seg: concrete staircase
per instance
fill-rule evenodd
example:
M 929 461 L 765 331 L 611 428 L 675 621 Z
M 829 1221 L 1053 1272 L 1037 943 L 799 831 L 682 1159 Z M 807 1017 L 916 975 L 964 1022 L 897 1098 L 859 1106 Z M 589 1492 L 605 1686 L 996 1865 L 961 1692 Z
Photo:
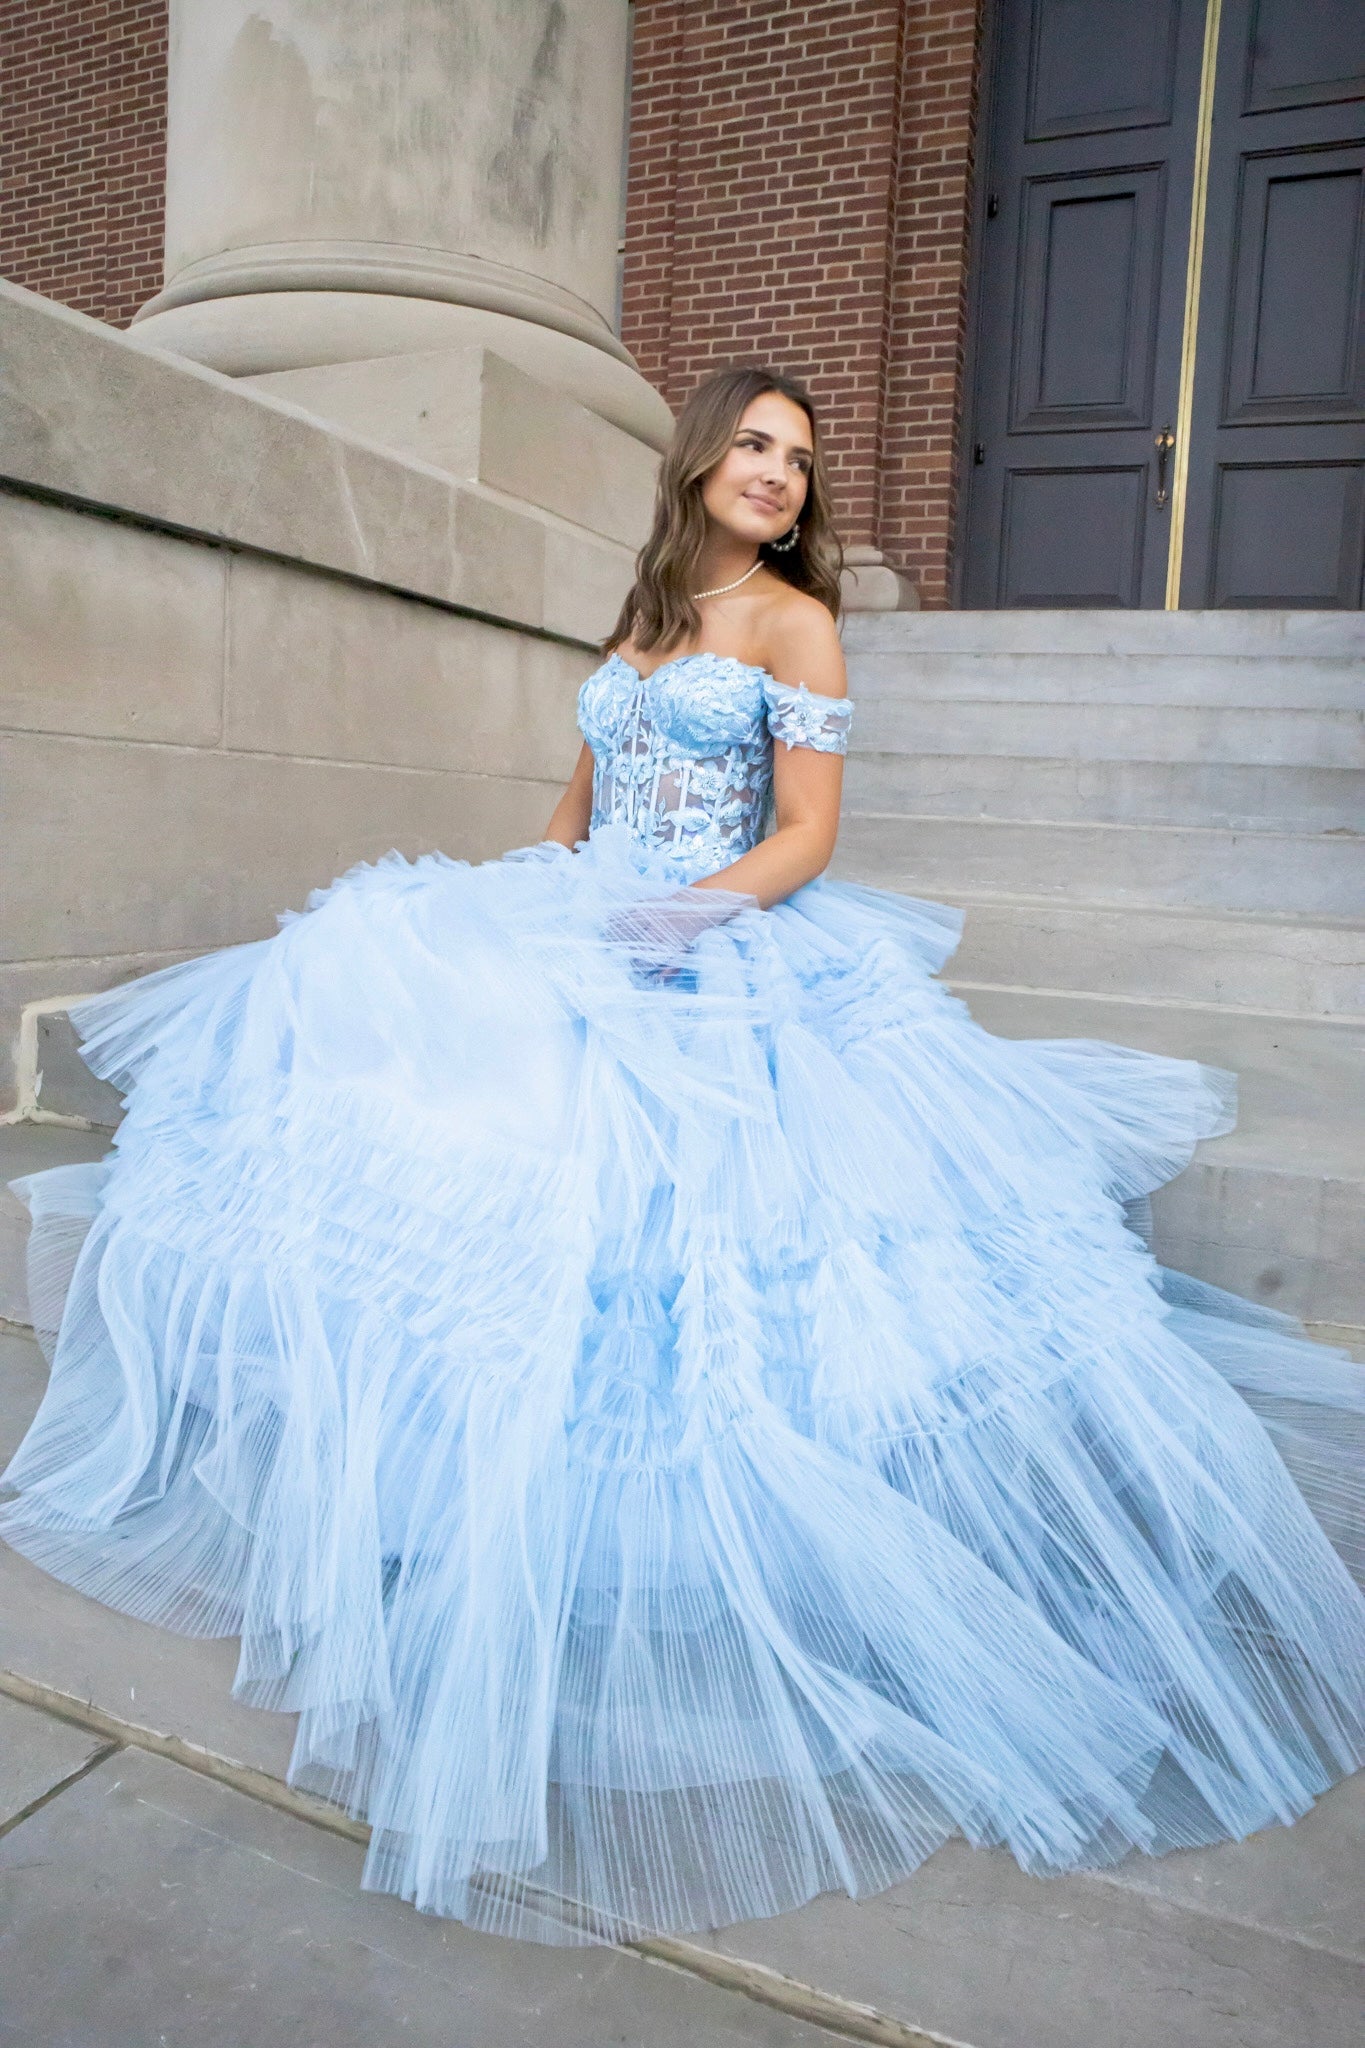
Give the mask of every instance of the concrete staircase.
M 1241 1076 L 1241 1123 L 1155 1200 L 1157 1252 L 1175 1266 L 1347 1333 L 1365 1323 L 1365 628 L 1360 614 L 1060 612 L 853 615 L 844 630 L 856 716 L 837 873 L 963 906 L 967 931 L 947 976 L 988 1029 L 1010 1036 L 1096 1036 L 1235 1068 Z

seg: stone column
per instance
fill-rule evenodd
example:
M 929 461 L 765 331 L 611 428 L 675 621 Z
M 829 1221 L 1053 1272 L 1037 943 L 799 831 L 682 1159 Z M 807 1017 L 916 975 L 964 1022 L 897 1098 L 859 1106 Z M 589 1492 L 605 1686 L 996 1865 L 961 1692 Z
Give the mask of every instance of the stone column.
M 243 377 L 483 345 L 656 448 L 666 443 L 672 417 L 614 333 L 629 21 L 626 0 L 172 0 L 165 289 L 139 314 L 130 337 Z
M 849 611 L 917 610 L 920 602 L 917 588 L 907 576 L 888 562 L 880 550 L 868 545 L 853 544 L 845 548 L 842 588 L 844 608 Z

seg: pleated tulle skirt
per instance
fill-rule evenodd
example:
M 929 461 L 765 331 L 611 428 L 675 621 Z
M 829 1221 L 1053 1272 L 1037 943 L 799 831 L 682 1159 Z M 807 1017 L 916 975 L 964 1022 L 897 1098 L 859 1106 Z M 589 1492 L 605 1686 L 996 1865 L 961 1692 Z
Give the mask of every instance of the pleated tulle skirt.
M 49 1392 L 8 1474 L 0 1532 L 44 1568 L 125 1611 L 189 1633 L 241 1636 L 240 1697 L 300 1715 L 292 1776 L 372 1822 L 366 1882 L 485 1928 L 563 1941 L 705 1927 L 787 1910 L 825 1888 L 872 1891 L 904 1875 L 950 1834 L 1007 1846 L 1029 1871 L 1066 1870 L 1289 1822 L 1365 1755 L 1365 1600 L 1361 1594 L 1365 1374 L 1282 1318 L 1158 1270 L 1124 1213 L 1230 1121 L 1228 1076 L 1098 1043 L 997 1040 L 931 977 L 957 938 L 954 912 L 824 881 L 771 911 L 713 896 L 701 931 L 613 826 L 576 854 L 542 847 L 473 869 L 435 856 L 354 870 L 268 940 L 207 957 L 82 1004 L 75 1017 L 91 1067 L 131 1093 L 110 1160 L 31 1177 L 33 1310 L 53 1352 Z

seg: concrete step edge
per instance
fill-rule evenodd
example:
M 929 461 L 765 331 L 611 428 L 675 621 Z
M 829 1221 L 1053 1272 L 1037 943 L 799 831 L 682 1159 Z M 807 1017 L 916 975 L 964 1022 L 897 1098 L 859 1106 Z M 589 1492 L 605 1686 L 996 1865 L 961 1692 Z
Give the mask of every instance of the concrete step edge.
M 1168 656 L 1142 651 L 1113 655 L 1057 650 L 1030 651 L 961 649 L 855 650 L 844 647 L 845 663 L 854 702 L 939 700 L 947 702 L 1035 703 L 1083 708 L 1114 703 L 1134 708 L 1225 710 L 1273 717 L 1282 714 L 1341 716 L 1359 715 L 1358 678 L 1364 655 L 1327 659 L 1225 658 L 1202 652 Z
M 308 1824 L 362 1845 L 370 1840 L 370 1828 L 337 1807 L 259 1769 L 190 1742 L 174 1733 L 151 1729 L 24 1674 L 0 1669 L 0 1695 L 94 1734 L 112 1746 L 136 1749 L 155 1755 Z M 704 1948 L 681 1937 L 647 1935 L 608 1945 L 675 1968 L 839 2037 L 875 2044 L 875 2048 L 970 2048 L 970 2044 L 935 2031 L 922 2029 L 868 2006 L 805 1984 L 769 1967 Z M 538 1891 L 537 1896 L 562 1921 L 571 1925 L 577 1917 L 572 1901 Z
M 1048 712 L 1102 713 L 1113 711 L 1160 714 L 1189 713 L 1205 718 L 1224 717 L 1276 721 L 1313 719 L 1357 729 L 1361 719 L 1359 704 L 1238 701 L 1212 696 L 1124 694 L 1122 686 L 1095 696 L 1082 697 L 1042 686 L 1023 692 L 989 689 L 949 690 L 931 676 L 910 675 L 893 683 L 851 673 L 849 694 L 857 711 L 867 716 L 885 707 L 925 712 L 931 706 Z
M 1365 624 L 1354 612 L 1291 610 L 1197 610 L 1169 612 L 1061 607 L 1016 610 L 974 609 L 849 615 L 843 626 L 845 649 L 856 654 L 909 654 L 935 652 L 1035 655 L 1084 654 L 1100 658 L 1131 655 L 1252 657 L 1291 661 L 1297 658 L 1360 658 L 1365 655 Z
M 1024 911 L 1037 910 L 1055 914 L 1059 908 L 1082 915 L 1090 913 L 1136 915 L 1166 920 L 1210 921 L 1246 932 L 1262 927 L 1311 931 L 1324 930 L 1365 935 L 1365 918 L 1317 912 L 1221 909 L 1217 906 L 1151 904 L 1138 912 L 1130 902 L 1096 897 L 1059 899 L 1030 893 L 990 890 L 954 889 L 950 895 L 937 899 L 968 911 L 985 907 Z
M 934 660 L 960 664 L 975 660 L 1014 664 L 1020 668 L 1049 658 L 1072 668 L 1107 664 L 1160 666 L 1193 663 L 1215 667 L 1254 669 L 1267 667 L 1327 671 L 1348 670 L 1365 656 L 1365 634 L 1358 635 L 1362 645 L 1348 645 L 1341 640 L 1318 646 L 1289 646 L 1283 639 L 1257 642 L 1254 635 L 1240 645 L 1220 644 L 1216 638 L 1196 641 L 1115 645 L 1111 634 L 1103 646 L 1093 639 L 1088 645 L 1073 633 L 1040 637 L 1030 644 L 968 633 L 949 638 L 938 623 L 930 624 L 923 613 L 915 620 L 885 622 L 900 635 L 899 643 L 876 644 L 865 621 L 848 614 L 843 637 L 846 654 L 856 661 Z M 906 628 L 920 636 L 913 643 L 906 635 Z
M 1354 1324 L 1319 1322 L 1306 1322 L 1305 1327 L 1314 1340 L 1333 1347 L 1346 1350 L 1359 1362 L 1365 1362 L 1365 1326 Z
M 983 748 L 925 748 L 908 744 L 851 742 L 847 758 L 899 762 L 996 764 L 1022 767 L 1032 770 L 1084 767 L 1105 770 L 1161 772 L 1190 771 L 1266 776 L 1333 777 L 1349 785 L 1365 785 L 1365 768 L 1316 762 L 1211 759 L 1203 753 L 1183 758 L 1158 755 L 1106 754 L 1088 748 L 1071 753 L 1035 754 Z
M 1330 1027 L 1358 1023 L 1365 1028 L 1365 1010 L 1323 1013 L 1270 1009 L 1257 1006 L 1210 1002 L 1176 996 L 1120 994 L 1109 991 L 1041 984 L 1030 984 L 955 977 L 946 971 L 941 978 L 954 993 L 965 996 L 975 993 L 1033 998 L 1082 999 L 1087 1002 L 1195 1013 L 1215 1018 L 1240 1017 L 1277 1022 Z
M 1355 819 L 1365 818 L 1365 768 L 1337 767 L 1315 762 L 1272 762 L 1142 757 L 1088 752 L 1037 754 L 980 747 L 952 748 L 868 744 L 849 748 L 848 768 L 903 779 L 912 785 L 927 775 L 965 782 L 984 780 L 998 784 L 1006 776 L 1014 788 L 1025 787 L 1013 800 L 1031 803 L 1025 817 L 1037 816 L 1040 799 L 1029 794 L 1028 785 L 1063 777 L 1087 776 L 1103 790 L 1105 785 L 1150 785 L 1168 801 L 1190 787 L 1189 801 L 1198 801 L 1211 816 L 1218 804 L 1236 800 L 1239 792 L 1250 790 L 1258 799 L 1290 807 L 1282 826 L 1291 829 L 1307 803 L 1337 802 Z M 905 811 L 919 801 L 912 787 L 908 794 L 892 787 L 887 796 Z M 1300 831 L 1355 830 L 1354 824 L 1340 827 L 1300 823 Z M 845 810 L 857 809 L 856 795 L 845 798 Z
M 1170 834 L 1211 842 L 1241 837 L 1313 848 L 1329 843 L 1358 842 L 1365 848 L 1365 833 L 1333 828 L 1310 833 L 1286 831 L 1276 828 L 1136 822 L 1101 819 L 1055 819 L 978 813 L 847 809 L 844 816 L 866 822 L 919 826 L 946 825 L 1054 832 L 1062 834 L 1098 834 L 1128 839 Z
M 1171 725 L 1164 726 L 1158 736 L 1134 738 L 1120 728 L 1111 735 L 1072 735 L 1069 751 L 1060 751 L 1057 729 L 1064 711 L 1049 709 L 1046 723 L 1036 733 L 1004 731 L 993 707 L 985 707 L 992 714 L 986 720 L 957 722 L 966 729 L 953 730 L 953 721 L 919 716 L 898 721 L 909 730 L 897 735 L 865 719 L 850 752 L 851 759 L 877 759 L 891 767 L 923 760 L 951 762 L 1012 762 L 1139 772 L 1209 770 L 1242 774 L 1354 777 L 1365 774 L 1365 725 L 1347 735 L 1295 735 L 1273 747 L 1250 744 L 1245 736 L 1201 732 L 1181 739 Z
M 1287 1158 L 1274 1151 L 1272 1134 L 1253 1131 L 1246 1137 L 1239 1130 L 1234 1136 L 1244 1149 L 1235 1157 L 1229 1158 L 1218 1155 L 1219 1139 L 1204 1141 L 1187 1171 L 1195 1173 L 1208 1172 L 1241 1178 L 1251 1176 L 1288 1190 L 1291 1184 L 1314 1187 L 1328 1184 L 1357 1188 L 1365 1200 L 1365 1163 L 1353 1172 L 1343 1172 L 1339 1167 L 1316 1169 L 1300 1160 Z M 1152 1193 L 1154 1199 L 1176 1183 L 1167 1182 Z
M 948 793 L 938 786 L 925 793 L 937 804 L 947 796 L 960 807 L 950 814 L 959 820 L 1015 824 L 1047 822 L 1081 824 L 1125 823 L 1140 830 L 1186 829 L 1199 823 L 1239 834 L 1281 831 L 1287 824 L 1298 824 L 1301 836 L 1358 836 L 1355 819 L 1365 812 L 1365 792 L 1358 801 L 1323 801 L 1310 828 L 1304 830 L 1304 805 L 1287 799 L 1245 808 L 1233 794 L 1216 803 L 1199 791 L 1187 795 L 1177 789 L 1165 795 L 1140 792 L 1135 798 L 1100 787 L 1077 792 L 1064 818 L 1040 818 L 1038 802 L 1030 800 L 1026 773 L 1014 777 L 1014 810 L 1001 810 L 1002 792 L 989 777 L 984 787 L 972 787 L 971 777 L 952 778 L 956 786 Z M 845 813 L 851 818 L 869 815 L 858 808 L 858 770 L 849 772 Z M 909 820 L 923 815 L 911 796 L 895 815 Z M 1053 809 L 1061 808 L 1050 795 L 1046 800 Z
M 1028 874 L 1034 893 L 1069 903 L 1077 888 L 1135 909 L 1177 905 L 1208 910 L 1279 911 L 1352 919 L 1365 916 L 1365 836 L 1327 831 L 1313 835 L 1197 826 L 1116 824 L 1101 820 L 1023 820 L 959 814 L 910 815 L 883 811 L 857 811 L 845 817 L 833 868 L 834 875 L 924 898 L 940 898 L 960 886 L 982 894 L 1004 893 L 1021 874 Z
M 1238 833 L 1281 832 L 1288 826 L 1299 837 L 1356 835 L 1358 818 L 1365 816 L 1365 791 L 1357 798 L 1326 792 L 1306 804 L 1297 793 L 1283 797 L 1266 789 L 1211 791 L 1205 786 L 1134 787 L 1124 778 L 1111 783 L 1089 774 L 1046 776 L 1040 787 L 1022 766 L 1004 775 L 966 773 L 894 773 L 890 792 L 875 786 L 887 778 L 881 765 L 864 756 L 861 763 L 850 762 L 846 788 L 847 817 L 863 816 L 862 803 L 896 804 L 898 817 L 920 817 L 922 805 L 933 804 L 939 817 L 950 802 L 953 817 L 1019 824 L 1034 823 L 1046 811 L 1054 820 L 1085 824 L 1122 823 L 1144 830 L 1181 829 L 1202 825 Z

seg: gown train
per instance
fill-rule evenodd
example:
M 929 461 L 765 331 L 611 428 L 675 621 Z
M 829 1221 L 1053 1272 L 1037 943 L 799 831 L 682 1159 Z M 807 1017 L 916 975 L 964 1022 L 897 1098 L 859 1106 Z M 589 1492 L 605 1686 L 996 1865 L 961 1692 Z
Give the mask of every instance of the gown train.
M 1096 1042 L 995 1039 L 933 976 L 957 940 L 955 912 L 822 879 L 770 912 L 708 891 L 710 924 L 679 934 L 674 887 L 610 819 L 576 853 L 546 845 L 479 866 L 391 855 L 320 892 L 272 938 L 192 961 L 81 1004 L 75 1016 L 90 1067 L 131 1094 L 111 1161 L 32 1177 L 31 1299 L 54 1369 L 39 1416 L 9 1470 L 0 1534 L 40 1565 L 126 1612 L 193 1634 L 241 1636 L 240 1697 L 300 1715 L 292 1776 L 372 1823 L 365 1881 L 490 1930 L 564 1942 L 711 1926 L 785 1910 L 832 1886 L 860 1894 L 896 1881 L 952 1833 L 1006 1846 L 1029 1871 L 1068 1870 L 1289 1822 L 1365 1752 L 1365 1507 L 1365 1372 L 1282 1317 L 1157 1268 L 1131 1217 L 1231 1115 L 1230 1076 Z

